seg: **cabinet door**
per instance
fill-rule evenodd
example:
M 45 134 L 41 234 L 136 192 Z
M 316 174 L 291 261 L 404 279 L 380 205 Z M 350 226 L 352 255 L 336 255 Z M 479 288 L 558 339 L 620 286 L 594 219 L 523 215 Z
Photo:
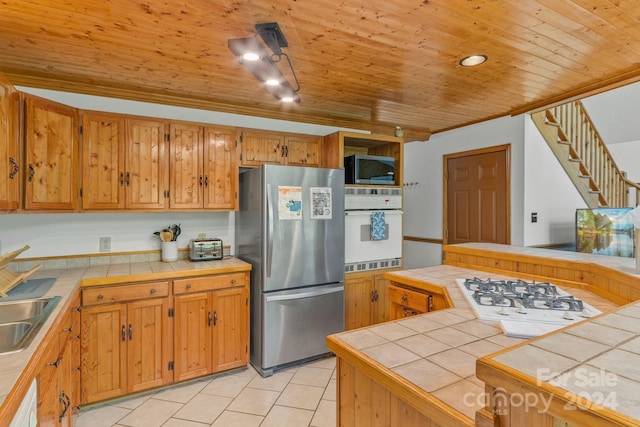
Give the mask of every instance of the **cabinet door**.
M 203 171 L 202 136 L 202 126 L 172 123 L 170 127 L 170 208 L 203 208 L 203 191 L 205 180 Z
M 17 93 L 10 83 L 0 76 L 0 209 L 19 209 L 19 194 L 20 164 L 19 147 L 20 136 L 19 127 L 19 93 Z
M 384 274 L 376 274 L 374 277 L 374 304 L 372 316 L 372 322 L 375 324 L 385 322 L 389 320 L 389 307 L 388 288 L 390 281 L 384 277 Z
M 248 352 L 248 293 L 245 288 L 213 292 L 213 372 L 222 371 L 246 365 Z
M 84 209 L 124 209 L 125 171 L 124 160 L 125 156 L 124 141 L 124 116 L 90 112 L 83 112 L 82 138 L 83 176 L 83 195 L 82 200 Z
M 131 393 L 166 384 L 170 382 L 170 372 L 168 368 L 169 354 L 168 298 L 156 298 L 132 302 L 127 305 L 127 377 L 128 383 L 127 392 Z
M 259 166 L 265 163 L 279 163 L 283 162 L 284 152 L 284 139 L 281 135 L 265 133 L 243 131 L 241 142 L 241 162 L 243 166 Z
M 34 97 L 26 97 L 26 158 L 25 209 L 31 209 L 74 210 L 78 205 L 77 180 L 78 162 L 77 131 L 77 109 Z
M 81 315 L 82 403 L 88 403 L 120 396 L 126 393 L 126 304 L 106 304 L 82 309 Z
M 346 278 L 345 283 L 345 329 L 348 330 L 363 327 L 372 324 L 373 308 L 375 297 L 373 276 L 368 277 Z
M 38 401 L 37 406 L 38 426 L 43 427 L 53 427 L 58 425 L 60 413 L 60 375 L 59 368 L 60 362 L 59 358 L 60 354 L 59 340 L 57 334 L 49 343 L 45 352 L 38 376 Z
M 127 119 L 126 154 L 125 165 L 126 207 L 133 209 L 163 209 L 165 205 L 165 197 L 168 184 L 166 180 L 168 176 L 168 167 L 165 156 L 165 125 L 163 121 Z
M 213 314 L 210 309 L 211 305 L 211 293 L 198 293 L 189 295 L 182 295 L 174 297 L 174 381 L 180 381 L 208 374 L 211 372 L 211 349 Z
M 61 355 L 59 370 L 60 380 L 60 388 L 58 396 L 59 410 L 58 419 L 60 427 L 71 427 L 73 416 L 73 406 L 80 404 L 73 401 L 74 389 L 74 371 L 75 367 L 73 361 L 73 350 L 69 334 L 63 333 L 66 337 L 64 343 L 61 335 L 61 345 L 64 347 Z
M 322 141 L 321 137 L 313 136 L 296 135 L 294 136 L 285 136 L 285 156 L 286 164 L 296 166 L 320 167 L 322 156 L 321 150 L 322 146 L 321 141 Z
M 237 210 L 238 204 L 237 192 L 238 188 L 238 172 L 236 134 L 235 129 L 229 128 L 205 127 L 204 148 L 204 208 Z

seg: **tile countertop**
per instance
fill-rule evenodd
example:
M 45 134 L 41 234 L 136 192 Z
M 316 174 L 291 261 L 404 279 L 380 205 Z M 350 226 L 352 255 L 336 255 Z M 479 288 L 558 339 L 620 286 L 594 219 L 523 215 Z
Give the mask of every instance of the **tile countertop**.
M 32 356 L 61 311 L 65 307 L 72 292 L 79 286 L 84 287 L 143 281 L 168 279 L 198 276 L 250 270 L 252 265 L 232 257 L 224 260 L 191 262 L 187 260 L 179 260 L 175 262 L 163 262 L 157 261 L 120 264 L 112 264 L 64 269 L 38 270 L 29 278 L 56 278 L 55 283 L 44 297 L 62 296 L 61 300 L 43 325 L 31 344 L 25 349 L 15 353 L 0 355 L 0 405 L 2 404 L 24 370 Z
M 423 281 L 446 288 L 454 304 L 454 308 L 450 308 L 360 329 L 337 334 L 332 337 L 353 348 L 360 357 L 369 359 L 392 371 L 392 375 L 407 380 L 467 417 L 472 425 L 477 410 L 484 406 L 484 383 L 475 377 L 476 360 L 481 357 L 527 341 L 504 336 L 495 322 L 478 320 L 456 283 L 456 279 L 472 277 L 499 279 L 514 279 L 518 277 L 501 275 L 445 265 L 393 272 L 387 276 L 410 279 L 412 283 Z M 617 306 L 586 290 L 563 288 L 570 293 L 604 312 L 613 311 Z
M 597 410 L 599 406 L 612 413 L 616 413 L 633 420 L 628 425 L 638 425 L 640 419 L 640 303 L 632 303 L 595 318 L 591 321 L 566 328 L 561 332 L 532 340 L 517 348 L 484 359 L 483 362 L 499 369 L 514 369 L 524 374 L 528 384 L 539 386 L 544 384 L 556 387 L 554 395 L 565 399 L 570 403 Z M 568 408 L 575 409 L 575 405 Z

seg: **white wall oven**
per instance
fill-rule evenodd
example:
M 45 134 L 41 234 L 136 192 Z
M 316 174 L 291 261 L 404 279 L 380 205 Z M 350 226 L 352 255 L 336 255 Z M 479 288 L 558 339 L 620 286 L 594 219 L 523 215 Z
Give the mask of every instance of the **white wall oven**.
M 402 251 L 403 235 L 402 220 L 403 216 L 402 205 L 402 189 L 396 188 L 373 187 L 346 187 L 345 192 L 345 273 L 395 267 L 402 266 Z

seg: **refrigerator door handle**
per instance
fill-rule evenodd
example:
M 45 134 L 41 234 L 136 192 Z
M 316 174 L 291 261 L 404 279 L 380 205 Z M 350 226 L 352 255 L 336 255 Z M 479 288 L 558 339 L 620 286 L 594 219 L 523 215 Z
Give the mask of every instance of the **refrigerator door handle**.
M 274 223 L 272 208 L 273 207 L 271 187 L 271 184 L 267 184 L 267 224 L 268 228 L 267 233 L 267 257 L 266 276 L 267 278 L 271 277 L 273 245 Z
M 320 296 L 338 292 L 343 292 L 345 287 L 341 285 L 337 287 L 332 287 L 329 289 L 299 293 L 292 294 L 288 295 L 274 296 L 267 296 L 266 299 L 267 302 L 277 301 L 296 300 L 300 299 Z

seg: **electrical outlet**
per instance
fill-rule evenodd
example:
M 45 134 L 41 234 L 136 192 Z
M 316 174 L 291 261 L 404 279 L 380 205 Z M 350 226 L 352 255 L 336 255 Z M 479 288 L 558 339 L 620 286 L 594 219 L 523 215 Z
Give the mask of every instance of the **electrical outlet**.
M 206 233 L 198 233 L 198 239 L 206 239 Z
M 532 212 L 531 215 L 531 223 L 537 223 L 538 219 L 538 213 L 536 212 Z
M 110 252 L 111 250 L 111 237 L 100 237 L 99 244 L 99 248 L 100 252 Z

